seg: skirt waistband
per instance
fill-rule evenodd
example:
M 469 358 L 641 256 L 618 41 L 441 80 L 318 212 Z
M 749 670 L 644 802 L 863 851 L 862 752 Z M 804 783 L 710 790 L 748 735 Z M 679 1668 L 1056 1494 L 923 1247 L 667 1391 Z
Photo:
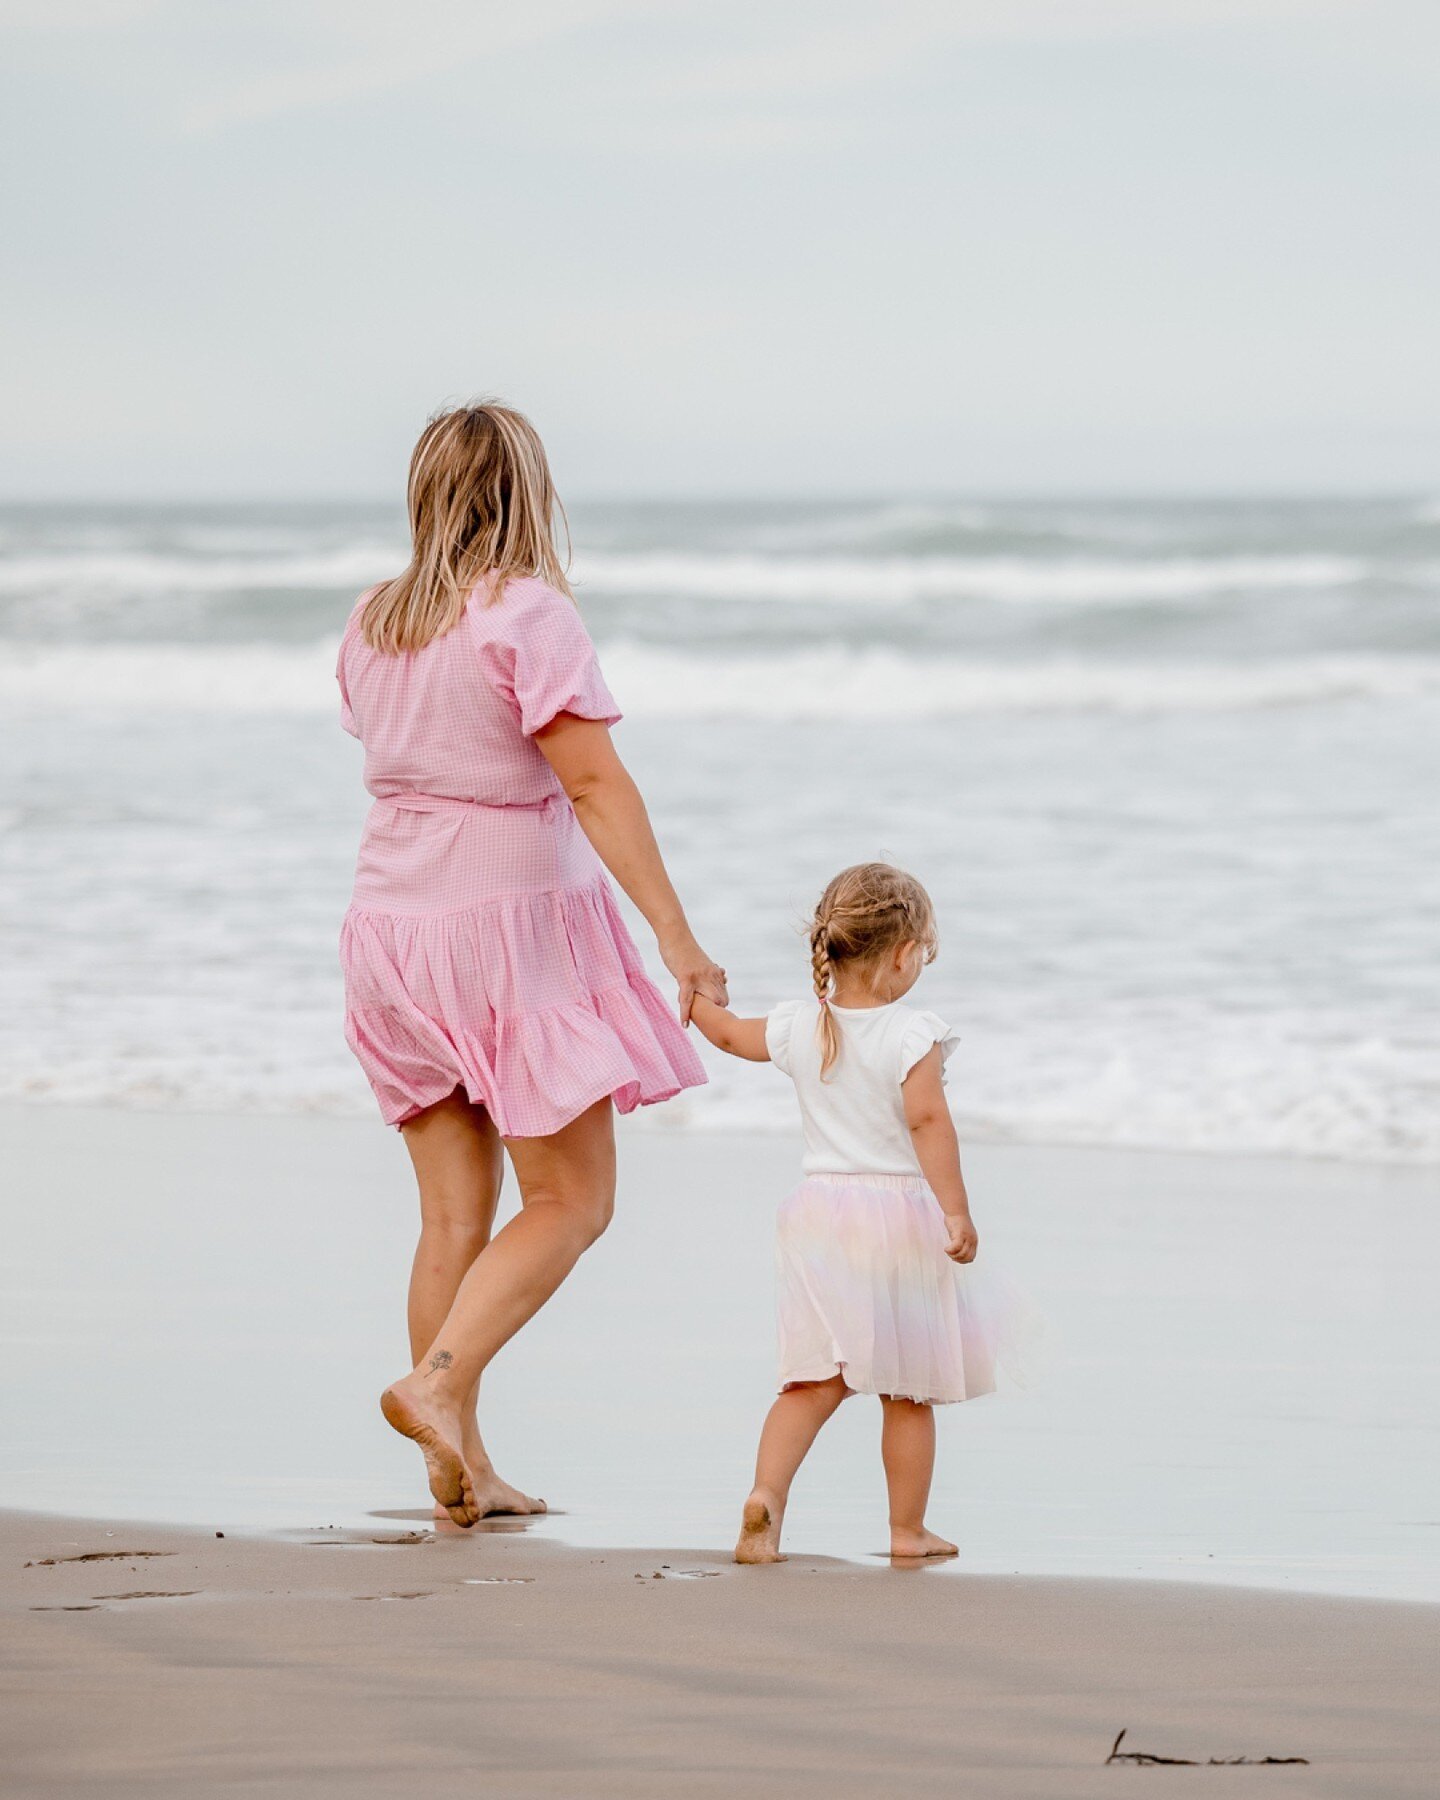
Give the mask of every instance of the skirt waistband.
M 815 1171 L 803 1173 L 802 1182 L 820 1182 L 828 1185 L 873 1186 L 891 1189 L 901 1189 L 927 1185 L 923 1174 L 918 1171 L 911 1173 L 887 1173 L 844 1171 Z

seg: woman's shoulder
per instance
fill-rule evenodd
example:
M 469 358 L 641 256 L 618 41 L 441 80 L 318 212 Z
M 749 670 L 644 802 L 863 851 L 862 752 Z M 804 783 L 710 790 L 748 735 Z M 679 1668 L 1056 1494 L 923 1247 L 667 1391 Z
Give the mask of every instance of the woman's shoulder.
M 348 614 L 342 636 L 349 636 L 359 630 L 365 609 L 371 600 L 386 583 L 380 582 L 371 585 L 361 592 L 352 604 Z
M 569 626 L 578 623 L 578 612 L 573 601 L 538 576 L 512 576 L 498 586 L 487 576 L 472 588 L 466 604 L 466 615 L 472 627 L 483 637 L 509 640 L 554 628 L 556 622 Z

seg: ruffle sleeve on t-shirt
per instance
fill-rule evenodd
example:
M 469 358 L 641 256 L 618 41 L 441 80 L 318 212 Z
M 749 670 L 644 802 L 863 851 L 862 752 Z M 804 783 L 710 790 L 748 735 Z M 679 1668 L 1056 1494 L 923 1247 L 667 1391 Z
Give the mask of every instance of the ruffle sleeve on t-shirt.
M 791 1000 L 780 1003 L 767 1015 L 765 1026 L 766 1045 L 772 1064 L 787 1075 L 792 1074 L 790 1050 L 793 1027 L 800 1008 L 800 1002 Z
M 601 674 L 596 652 L 574 603 L 539 580 L 511 581 L 495 606 L 499 609 L 497 641 L 509 654 L 496 659 L 501 673 L 497 683 L 517 707 L 523 734 L 531 737 L 563 713 L 614 725 L 622 716 Z
M 943 1067 L 961 1040 L 938 1015 L 928 1011 L 908 1012 L 899 1037 L 899 1056 L 898 1079 L 902 1082 L 933 1045 L 940 1044 L 942 1060 L 942 1080 L 946 1079 Z

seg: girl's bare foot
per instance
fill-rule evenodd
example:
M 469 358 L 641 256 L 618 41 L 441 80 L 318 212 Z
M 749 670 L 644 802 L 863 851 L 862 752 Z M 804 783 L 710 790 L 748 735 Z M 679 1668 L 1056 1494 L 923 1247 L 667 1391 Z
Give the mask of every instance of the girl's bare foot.
M 442 1406 L 411 1377 L 406 1378 L 387 1389 L 381 1397 L 381 1410 L 388 1423 L 402 1435 L 416 1443 L 424 1455 L 430 1492 L 453 1522 L 466 1527 L 480 1518 L 473 1481 L 460 1450 L 462 1432 L 457 1412 Z
M 958 1555 L 958 1547 L 937 1534 L 922 1527 L 918 1530 L 892 1526 L 890 1555 L 900 1557 L 945 1557 Z
M 781 1510 L 757 1489 L 746 1501 L 742 1515 L 742 1530 L 734 1553 L 736 1562 L 742 1564 L 770 1564 L 786 1560 L 779 1549 Z

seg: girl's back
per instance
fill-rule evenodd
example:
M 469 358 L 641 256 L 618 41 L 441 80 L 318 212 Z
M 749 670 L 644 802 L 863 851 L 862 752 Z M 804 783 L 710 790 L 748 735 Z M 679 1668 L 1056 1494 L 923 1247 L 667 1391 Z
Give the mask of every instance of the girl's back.
M 947 1059 L 959 1040 L 936 1014 L 897 1002 L 865 1008 L 845 1007 L 826 1002 L 840 1046 L 833 1066 L 824 1073 L 819 1001 L 785 1001 L 767 1016 L 766 1043 L 772 1063 L 792 1079 L 801 1111 L 805 1148 L 802 1166 L 805 1173 L 861 1173 L 921 1176 L 921 1168 L 905 1114 L 902 1085 L 908 1074 L 933 1045 L 940 1044 L 942 1057 Z

